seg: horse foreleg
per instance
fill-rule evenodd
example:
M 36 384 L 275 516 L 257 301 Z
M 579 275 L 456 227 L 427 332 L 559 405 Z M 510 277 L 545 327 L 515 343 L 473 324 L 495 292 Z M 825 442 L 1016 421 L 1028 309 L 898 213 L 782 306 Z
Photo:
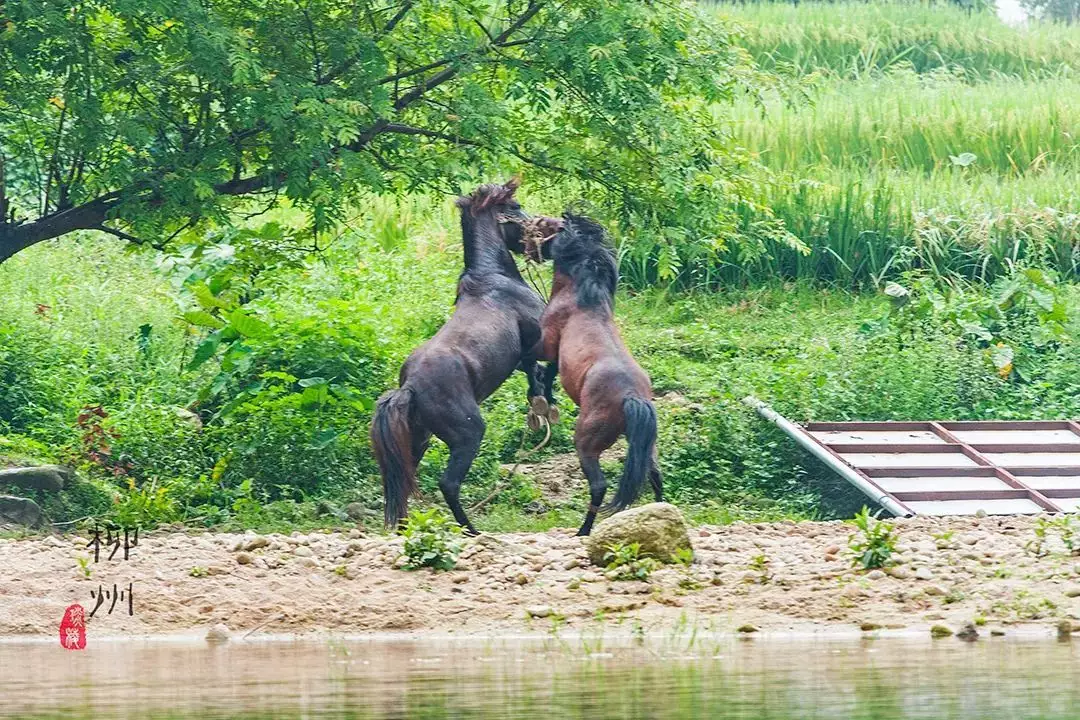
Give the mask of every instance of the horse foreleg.
M 558 374 L 558 361 L 555 360 L 548 363 L 543 373 L 543 392 L 550 405 L 554 406 L 555 402 L 553 394 L 554 382 Z
M 590 494 L 590 504 L 583 524 L 576 535 L 581 536 L 586 536 L 590 534 L 598 512 L 603 503 L 607 487 L 607 483 L 600 466 L 599 456 L 584 456 L 579 454 L 580 464 L 589 484 Z

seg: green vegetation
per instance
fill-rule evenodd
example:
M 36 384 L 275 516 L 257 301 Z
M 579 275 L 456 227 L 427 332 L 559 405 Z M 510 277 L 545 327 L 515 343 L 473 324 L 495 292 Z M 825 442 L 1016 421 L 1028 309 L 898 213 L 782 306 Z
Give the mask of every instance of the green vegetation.
M 406 519 L 402 534 L 404 538 L 403 554 L 406 559 L 405 568 L 412 570 L 428 567 L 438 570 L 450 570 L 455 567 L 458 556 L 464 547 L 464 543 L 461 539 L 462 530 L 453 519 L 449 517 L 438 508 L 426 510 L 412 510 Z
M 1080 28 L 1008 28 L 989 16 L 934 4 L 779 4 L 705 8 L 720 19 L 722 72 L 733 73 L 717 96 L 688 94 L 702 76 L 669 97 L 638 97 L 630 122 L 635 132 L 666 134 L 650 117 L 680 103 L 697 124 L 656 146 L 671 159 L 647 183 L 627 182 L 636 194 L 672 211 L 635 229 L 644 205 L 616 201 L 588 181 L 529 171 L 521 195 L 526 209 L 553 214 L 582 197 L 611 222 L 624 272 L 616 317 L 628 344 L 656 385 L 664 490 L 696 522 L 849 516 L 864 500 L 739 402 L 754 393 L 794 420 L 1019 419 L 1080 417 L 1080 374 L 1075 345 L 1080 329 L 1080 208 L 1077 204 Z M 159 252 L 89 233 L 34 246 L 0 265 L 0 455 L 15 463 L 45 460 L 73 464 L 84 479 L 60 494 L 30 493 L 56 522 L 92 517 L 140 524 L 177 523 L 234 529 L 311 529 L 379 517 L 382 491 L 367 439 L 371 402 L 394 382 L 402 360 L 450 316 L 460 261 L 456 212 L 446 196 L 395 175 L 383 188 L 332 194 L 349 219 L 319 233 L 321 253 L 310 253 L 313 204 L 300 192 L 257 219 L 189 229 Z M 587 120 L 604 142 L 551 134 L 568 110 L 552 105 L 543 123 L 524 105 L 473 113 L 477 135 L 499 126 L 493 140 L 580 149 L 548 158 L 585 170 L 603 156 L 629 178 L 640 163 L 611 150 L 603 115 Z M 482 530 L 535 530 L 579 524 L 588 500 L 584 482 L 558 494 L 529 474 L 516 474 L 477 515 Z M 488 434 L 463 490 L 466 507 L 487 497 L 522 441 L 524 380 L 517 375 L 483 405 Z M 503 144 L 486 154 L 459 147 L 451 168 L 429 167 L 444 148 L 430 137 L 413 157 L 418 168 L 465 186 L 520 167 Z M 652 61 L 613 41 L 591 51 L 559 47 L 554 63 L 590 56 L 588 82 L 616 78 Z M 434 503 L 448 453 L 435 441 L 418 469 L 422 496 Z M 563 417 L 536 463 L 572 453 L 573 411 L 562 395 Z M 477 85 L 454 84 L 449 102 L 472 106 L 511 80 L 494 72 Z M 785 66 L 789 77 L 765 76 L 734 57 L 729 42 L 742 44 L 768 71 Z M 628 4 L 616 3 L 614 30 L 641 19 Z M 404 157 L 418 136 L 381 137 Z M 724 226 L 700 232 L 703 213 Z M 666 33 L 661 17 L 649 15 L 651 32 Z M 464 135 L 470 116 L 446 121 Z M 201 171 L 190 168 L 176 183 L 193 182 Z M 732 102 L 743 79 L 750 96 Z
M 660 568 L 662 563 L 654 558 L 640 555 L 640 542 L 627 544 L 617 543 L 610 546 L 603 559 L 607 561 L 606 574 L 609 579 L 619 581 L 644 581 L 648 579 L 652 572 Z
M 849 521 L 858 531 L 849 537 L 849 547 L 853 554 L 852 563 L 867 570 L 886 566 L 896 551 L 896 533 L 890 524 L 875 519 L 866 506 Z

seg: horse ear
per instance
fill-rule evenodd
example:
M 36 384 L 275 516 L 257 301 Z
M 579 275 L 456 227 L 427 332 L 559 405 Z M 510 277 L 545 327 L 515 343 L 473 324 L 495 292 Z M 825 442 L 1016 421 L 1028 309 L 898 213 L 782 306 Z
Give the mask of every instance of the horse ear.
M 520 174 L 519 174 L 512 177 L 504 183 L 504 187 L 508 190 L 511 196 L 520 186 L 522 180 Z
M 458 208 L 463 210 L 471 207 L 472 203 L 472 198 L 468 196 L 460 196 L 455 199 L 455 204 Z

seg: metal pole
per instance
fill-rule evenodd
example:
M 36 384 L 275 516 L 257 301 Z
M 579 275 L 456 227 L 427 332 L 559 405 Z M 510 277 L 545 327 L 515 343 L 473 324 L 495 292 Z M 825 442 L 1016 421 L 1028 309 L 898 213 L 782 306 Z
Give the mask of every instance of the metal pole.
M 913 513 L 899 504 L 890 496 L 869 482 L 851 467 L 830 453 L 802 428 L 783 417 L 765 403 L 753 396 L 747 396 L 742 402 L 755 410 L 763 418 L 771 422 L 826 465 L 891 514 L 898 517 L 910 517 Z

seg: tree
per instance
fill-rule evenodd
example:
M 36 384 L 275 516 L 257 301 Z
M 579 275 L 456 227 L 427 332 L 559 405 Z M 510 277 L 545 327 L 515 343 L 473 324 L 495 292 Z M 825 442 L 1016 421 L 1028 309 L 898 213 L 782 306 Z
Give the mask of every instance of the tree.
M 1080 21 L 1080 0 L 1021 0 L 1021 5 L 1030 16 L 1039 19 L 1057 22 L 1074 23 Z
M 435 188 L 455 192 L 463 181 L 524 164 L 573 184 L 663 251 L 678 241 L 716 250 L 732 235 L 732 202 L 743 190 L 742 168 L 719 109 L 741 89 L 756 91 L 763 81 L 721 28 L 682 0 L 89 0 L 9 0 L 0 6 L 0 263 L 29 246 L 77 230 L 99 230 L 134 243 L 162 247 L 180 234 L 274 206 L 282 196 L 308 212 L 316 237 L 368 194 Z

